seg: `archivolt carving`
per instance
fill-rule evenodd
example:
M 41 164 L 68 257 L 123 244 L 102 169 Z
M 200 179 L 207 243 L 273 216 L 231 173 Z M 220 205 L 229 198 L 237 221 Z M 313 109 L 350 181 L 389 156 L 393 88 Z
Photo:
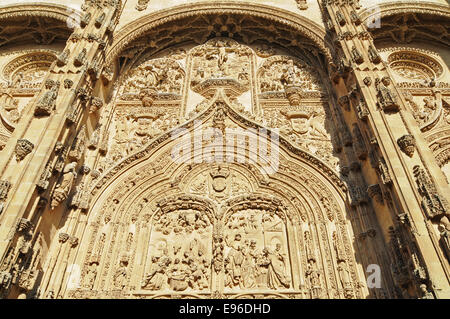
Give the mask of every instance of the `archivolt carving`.
M 388 58 L 388 62 L 391 68 L 404 78 L 411 80 L 416 80 L 429 81 L 433 79 L 438 79 L 443 73 L 443 68 L 440 63 L 433 59 L 429 56 L 425 56 L 418 53 L 412 52 L 407 52 L 396 52 L 391 54 Z
M 103 190 L 94 198 L 89 215 L 89 226 L 86 235 L 89 239 L 80 241 L 86 245 L 86 255 L 77 257 L 83 265 L 80 290 L 68 292 L 70 296 L 83 295 L 83 288 L 95 291 L 120 289 L 141 297 L 162 297 L 168 294 L 180 296 L 202 296 L 220 293 L 233 298 L 242 296 L 241 290 L 256 291 L 266 296 L 274 288 L 281 297 L 294 294 L 308 298 L 361 296 L 356 285 L 348 283 L 358 281 L 349 237 L 343 211 L 343 195 L 318 170 L 311 161 L 314 157 L 303 158 L 286 151 L 284 143 L 280 157 L 280 169 L 272 176 L 263 176 L 257 164 L 225 163 L 218 165 L 203 163 L 174 163 L 170 157 L 173 144 L 166 133 L 155 140 L 143 154 L 129 157 L 109 172 L 125 172 L 117 176 L 105 194 Z M 327 223 L 341 235 L 345 256 L 339 259 L 341 278 L 346 293 L 339 288 L 337 275 Z M 257 125 L 243 118 L 225 103 L 221 102 L 225 125 L 231 120 L 257 129 Z M 208 126 L 219 104 L 215 102 L 195 118 Z M 103 176 L 91 194 L 107 186 Z M 183 127 L 193 130 L 188 121 Z M 300 278 L 311 284 L 300 284 Z
M 374 11 L 374 7 L 367 8 L 360 13 L 361 19 L 366 23 L 374 21 L 374 19 L 381 18 L 383 22 L 381 28 L 369 28 L 375 40 L 385 40 L 394 41 L 398 43 L 410 43 L 414 40 L 429 40 L 449 46 L 448 21 L 450 17 L 448 10 L 448 6 L 442 4 L 427 2 L 420 3 L 416 2 L 403 1 L 401 2 L 379 3 Z
M 140 46 L 150 43 L 151 47 L 160 49 L 175 44 L 180 30 L 173 25 L 183 25 L 183 39 L 191 38 L 200 44 L 207 40 L 210 35 L 243 38 L 245 43 L 251 43 L 258 39 L 276 42 L 282 37 L 289 37 L 288 43 L 292 41 L 292 46 L 308 45 L 307 42 L 302 43 L 297 40 L 299 34 L 309 39 L 326 57 L 328 61 L 332 61 L 329 45 L 322 41 L 326 38 L 325 32 L 322 28 L 304 17 L 291 12 L 264 5 L 239 3 L 226 1 L 216 1 L 212 3 L 197 3 L 194 9 L 191 5 L 182 5 L 163 12 L 156 12 L 143 17 L 122 28 L 117 35 L 115 41 L 107 54 L 107 61 L 113 61 L 132 42 L 140 38 L 145 39 L 145 34 L 154 32 L 156 27 L 167 34 L 163 37 L 155 35 L 148 37 L 149 41 L 144 41 Z M 280 30 L 280 34 L 270 34 L 270 23 L 279 25 L 276 29 Z M 162 25 L 170 23 L 166 31 Z M 158 44 L 153 39 L 163 39 Z M 255 21 L 264 18 L 264 23 Z M 167 32 L 173 34 L 168 37 Z M 180 22 L 172 23 L 176 20 Z M 268 22 L 270 21 L 268 30 Z
M 81 16 L 76 10 L 68 8 L 64 6 L 49 4 L 37 4 L 33 5 L 20 5 L 3 8 L 0 18 L 8 27 L 0 28 L 0 47 L 8 44 L 29 41 L 31 40 L 37 44 L 49 44 L 56 40 L 66 40 L 70 35 L 70 29 L 68 25 L 76 26 L 76 19 Z
M 43 52 L 41 53 L 34 53 L 23 55 L 12 60 L 2 69 L 3 76 L 8 82 L 9 80 L 8 86 L 15 89 L 37 89 L 42 82 L 43 78 L 53 62 L 56 58 L 55 54 Z
M 293 272 L 297 273 L 297 263 L 289 260 L 295 256 L 292 239 L 292 226 L 283 226 L 292 222 L 291 218 L 286 219 L 287 209 L 294 209 L 285 205 L 276 196 L 260 194 L 237 196 L 223 203 L 221 207 L 229 207 L 224 215 L 218 214 L 221 209 L 216 202 L 181 194 L 166 197 L 167 191 L 161 194 L 160 184 L 144 180 L 140 177 L 145 193 L 139 184 L 134 184 L 124 192 L 112 192 L 92 224 L 93 235 L 85 261 L 84 282 L 98 276 L 105 279 L 97 279 L 97 290 L 102 288 L 101 282 L 108 282 L 107 277 L 116 278 L 116 273 L 129 274 L 133 271 L 140 271 L 142 277 L 138 276 L 140 289 L 148 290 L 149 296 L 156 293 L 158 297 L 166 291 L 179 292 L 195 291 L 202 294 L 209 293 L 214 282 L 213 278 L 222 278 L 225 291 L 231 297 L 235 292 L 235 288 L 252 290 L 257 288 L 262 292 L 270 289 L 298 291 L 298 286 L 293 286 Z M 103 265 L 108 268 L 109 259 L 99 253 L 108 249 L 108 256 L 121 247 L 122 255 L 131 256 L 135 255 L 139 246 L 136 241 L 143 236 L 149 238 L 149 246 L 145 246 L 146 261 L 144 268 L 120 261 L 122 257 L 116 262 L 119 266 L 116 271 L 103 270 L 102 276 L 90 270 L 98 264 L 97 260 L 104 260 Z M 356 276 L 353 262 L 349 260 L 348 264 L 349 278 Z M 128 225 L 120 232 L 118 228 L 119 220 L 129 220 Z M 322 252 L 314 249 L 315 261 L 321 258 Z M 321 296 L 325 296 L 324 280 L 319 282 L 322 291 Z M 326 234 L 315 239 L 321 241 L 327 238 Z M 304 254 L 302 264 L 306 265 L 307 254 Z M 332 267 L 332 259 L 327 257 L 327 262 Z M 124 287 L 137 284 L 125 282 Z M 321 276 L 334 276 L 332 272 Z M 342 214 L 338 212 L 339 220 L 342 220 Z M 313 297 L 313 292 L 308 292 L 308 296 Z M 320 228 L 320 232 L 326 232 L 325 228 Z M 206 169 L 206 164 L 198 164 Z M 147 188 L 153 184 L 154 190 Z M 342 236 L 347 237 L 345 229 Z M 107 240 L 115 237 L 119 240 Z M 160 188 L 155 194 L 155 187 Z M 117 185 L 122 191 L 123 186 Z M 307 245 L 307 250 L 313 247 Z M 351 289 L 347 283 L 346 289 Z M 158 196 L 163 198 L 157 201 Z

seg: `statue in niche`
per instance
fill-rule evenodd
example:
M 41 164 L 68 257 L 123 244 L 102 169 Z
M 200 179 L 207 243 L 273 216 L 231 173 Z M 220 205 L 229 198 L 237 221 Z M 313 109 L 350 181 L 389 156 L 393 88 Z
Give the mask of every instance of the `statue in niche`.
M 76 170 L 77 162 L 73 162 L 66 165 L 63 171 L 63 175 L 62 180 L 59 184 L 57 184 L 52 198 L 51 207 L 52 209 L 56 208 L 59 204 L 67 198 L 72 187 L 73 183 L 77 176 Z
M 217 60 L 217 64 L 218 72 L 213 76 L 218 78 L 223 77 L 228 73 L 226 69 L 225 70 L 226 65 L 225 65 L 228 60 L 228 55 L 226 51 L 226 44 L 223 40 L 219 39 L 216 43 L 217 48 L 217 52 L 210 52 L 206 57 L 207 60 L 215 59 Z
M 260 68 L 259 75 L 260 89 L 262 93 L 267 92 L 280 92 L 292 87 L 297 87 L 307 91 L 320 91 L 320 85 L 315 71 L 310 68 L 303 62 L 299 61 L 295 61 L 292 58 L 284 56 L 273 56 L 267 60 L 267 62 Z
M 244 259 L 242 263 L 242 286 L 245 288 L 254 288 L 256 285 L 256 265 L 255 261 L 257 257 L 256 246 L 256 240 L 251 240 L 248 248 L 244 248 L 243 251 Z
M 441 235 L 440 241 L 445 254 L 448 260 L 450 261 L 450 227 L 445 225 L 445 223 L 443 223 L 442 220 L 438 227 L 438 229 L 440 232 L 440 237 Z M 443 217 L 446 219 L 447 219 L 447 217 Z
M 195 262 L 191 264 L 193 268 L 191 281 L 192 283 L 192 288 L 197 290 L 202 290 L 206 288 L 208 288 L 209 276 L 208 269 L 209 271 L 209 261 L 204 257 L 203 252 L 200 248 L 198 251 L 198 255 Z
M 117 289 L 122 289 L 124 288 L 126 284 L 127 274 L 127 267 L 128 263 L 126 260 L 122 260 L 121 259 L 119 268 L 116 271 L 113 278 L 114 283 L 114 287 Z
M 320 296 L 321 287 L 320 278 L 320 272 L 317 267 L 317 265 L 315 259 L 310 259 L 308 263 L 307 269 L 305 275 L 306 273 L 306 276 L 309 280 L 312 296 L 312 298 L 319 298 Z
M 89 263 L 87 272 L 84 278 L 84 281 L 83 286 L 88 289 L 92 289 L 97 275 L 97 272 L 98 262 L 92 262 L 90 263 Z
M 338 270 L 341 283 L 341 284 L 344 289 L 349 287 L 349 286 L 351 282 L 350 274 L 347 263 L 345 260 L 342 260 L 338 262 L 338 265 L 337 270 Z
M 150 65 L 144 68 L 144 70 L 146 70 L 145 83 L 147 86 L 148 87 L 157 87 L 160 81 L 160 75 L 155 68 L 155 66 L 154 65 Z
M 100 230 L 100 234 L 96 242 L 94 252 L 92 258 L 95 260 L 99 260 L 103 250 L 109 230 L 111 217 L 108 213 L 104 217 L 104 223 Z
M 290 278 L 287 272 L 288 268 L 288 258 L 282 252 L 282 245 L 279 241 L 278 236 L 282 236 L 283 229 L 282 222 L 274 212 L 262 210 L 261 214 L 257 214 L 255 210 L 247 209 L 230 216 L 226 225 L 226 229 L 229 234 L 226 238 L 225 242 L 229 248 L 225 261 L 225 286 L 229 288 L 252 289 L 256 288 L 267 289 L 284 289 L 290 287 Z M 276 239 L 275 245 L 271 248 L 266 246 L 266 240 L 270 241 Z M 262 246 L 259 251 L 258 242 Z

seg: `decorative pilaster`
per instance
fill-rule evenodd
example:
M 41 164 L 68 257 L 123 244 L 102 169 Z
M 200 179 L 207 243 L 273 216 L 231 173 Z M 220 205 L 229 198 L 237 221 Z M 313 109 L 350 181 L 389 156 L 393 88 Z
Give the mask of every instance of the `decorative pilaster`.
M 0 266 L 7 256 L 7 251 L 15 251 L 18 239 L 10 234 L 10 230 L 15 227 L 15 223 L 26 214 L 26 218 L 35 221 L 37 225 L 52 223 L 51 218 L 59 218 L 67 205 L 61 205 L 67 201 L 78 182 L 76 168 L 82 166 L 84 159 L 83 153 L 89 140 L 88 131 L 84 129 L 84 125 L 96 124 L 98 111 L 103 105 L 102 91 L 97 81 L 104 68 L 105 51 L 111 42 L 111 38 L 121 12 L 122 0 L 96 1 L 86 0 L 82 7 L 85 15 L 68 40 L 64 49 L 50 69 L 45 79 L 41 92 L 29 106 L 31 110 L 30 115 L 21 118 L 3 151 L 0 160 Z M 26 237 L 26 242 L 35 242 L 34 233 L 20 235 Z M 53 238 L 49 228 L 44 230 L 43 238 L 59 239 Z M 6 288 L 0 286 L 0 295 L 8 294 L 11 284 Z M 70 244 L 75 247 L 78 240 L 73 239 Z
M 374 205 L 381 226 L 387 220 L 397 220 L 397 216 L 405 213 L 411 217 L 411 223 L 414 227 L 407 230 L 412 241 L 411 245 L 417 245 L 416 257 L 430 275 L 426 284 L 440 282 L 439 287 L 435 286 L 433 291 L 438 298 L 449 298 L 450 294 L 447 275 L 449 271 L 448 266 L 437 251 L 431 239 L 440 235 L 429 232 L 425 220 L 437 206 L 437 202 L 446 202 L 450 190 L 444 182 L 443 176 L 412 117 L 408 112 L 404 100 L 392 78 L 390 69 L 382 60 L 365 25 L 361 21 L 357 12 L 358 8 L 354 0 L 323 0 L 321 3 L 328 31 L 334 36 L 336 45 L 336 60 L 330 73 L 339 101 L 344 119 L 349 128 L 356 123 L 369 139 L 366 143 L 371 165 L 362 165 L 362 172 L 369 187 L 367 191 L 370 196 L 381 202 L 383 193 L 392 198 L 388 205 Z M 425 278 L 420 282 L 409 281 L 408 284 L 420 296 L 420 286 Z M 432 200 L 432 208 L 421 202 L 424 195 L 428 204 Z M 434 180 L 425 177 L 425 169 Z M 364 156 L 357 144 L 355 150 Z M 440 212 L 441 217 L 449 212 Z M 421 171 L 415 167 L 425 167 Z M 417 184 L 413 181 L 416 174 Z

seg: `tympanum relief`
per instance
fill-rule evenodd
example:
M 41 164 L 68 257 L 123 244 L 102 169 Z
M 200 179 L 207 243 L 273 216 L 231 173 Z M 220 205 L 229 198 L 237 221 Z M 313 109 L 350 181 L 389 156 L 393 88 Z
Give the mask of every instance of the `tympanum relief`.
M 107 137 L 109 152 L 101 159 L 98 170 L 104 172 L 115 162 L 142 148 L 148 142 L 187 120 L 192 119 L 206 109 L 218 89 L 223 89 L 234 110 L 244 116 L 264 126 L 277 129 L 296 146 L 313 154 L 323 160 L 334 170 L 338 170 L 338 158 L 333 149 L 331 141 L 332 132 L 331 117 L 324 88 L 320 82 L 320 76 L 311 64 L 292 56 L 276 54 L 286 52 L 261 43 L 249 47 L 229 38 L 214 38 L 201 45 L 189 45 L 166 49 L 154 57 L 139 56 L 121 81 L 115 101 L 115 111 L 111 122 L 104 125 L 111 135 Z

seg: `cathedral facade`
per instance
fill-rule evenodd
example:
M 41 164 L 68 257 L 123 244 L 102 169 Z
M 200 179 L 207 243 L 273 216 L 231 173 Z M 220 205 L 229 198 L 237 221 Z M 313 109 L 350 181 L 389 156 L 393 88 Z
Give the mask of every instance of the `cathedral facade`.
M 450 298 L 450 8 L 447 0 L 409 1 L 362 0 L 189 0 L 90 0 L 17 2 L 2 0 L 0 12 L 0 298 L 173 298 L 418 299 Z

